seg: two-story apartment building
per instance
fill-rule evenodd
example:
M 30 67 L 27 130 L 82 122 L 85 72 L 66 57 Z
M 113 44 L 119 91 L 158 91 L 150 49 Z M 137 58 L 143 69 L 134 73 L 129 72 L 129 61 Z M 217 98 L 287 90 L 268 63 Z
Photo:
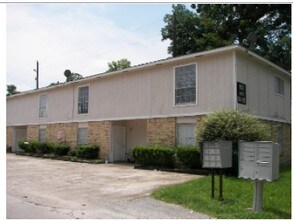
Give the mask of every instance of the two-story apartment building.
M 277 127 L 277 140 L 282 146 L 281 161 L 286 163 L 291 161 L 291 74 L 281 68 L 239 45 L 226 47 L 179 57 L 166 59 L 144 64 L 113 72 L 97 74 L 80 80 L 25 92 L 7 97 L 7 145 L 12 146 L 13 151 L 19 150 L 17 143 L 20 139 L 45 141 L 66 142 L 73 148 L 80 144 L 96 144 L 100 146 L 102 158 L 107 158 L 111 161 L 117 161 L 126 160 L 133 146 L 159 143 L 167 146 L 190 144 L 196 144 L 196 127 L 202 117 L 218 109 L 227 108 L 246 111 Z

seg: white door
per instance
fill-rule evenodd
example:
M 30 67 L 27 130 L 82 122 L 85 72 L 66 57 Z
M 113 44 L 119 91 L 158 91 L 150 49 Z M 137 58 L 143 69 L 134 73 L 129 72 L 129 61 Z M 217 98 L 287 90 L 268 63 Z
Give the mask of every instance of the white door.
M 19 148 L 18 144 L 18 141 L 22 140 L 26 140 L 26 128 L 15 128 L 14 131 L 14 137 L 12 149 L 12 153 L 13 152 L 23 151 Z
M 126 137 L 126 127 L 122 126 L 113 126 L 112 129 L 112 145 L 113 159 L 114 163 L 116 161 L 125 161 L 126 159 Z

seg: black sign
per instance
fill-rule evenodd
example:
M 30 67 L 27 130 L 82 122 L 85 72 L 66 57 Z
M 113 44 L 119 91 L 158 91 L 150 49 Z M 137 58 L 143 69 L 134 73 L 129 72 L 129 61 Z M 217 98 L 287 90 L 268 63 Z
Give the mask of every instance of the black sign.
M 243 104 L 246 105 L 246 85 L 242 83 L 238 82 L 237 83 L 237 101 L 239 104 Z

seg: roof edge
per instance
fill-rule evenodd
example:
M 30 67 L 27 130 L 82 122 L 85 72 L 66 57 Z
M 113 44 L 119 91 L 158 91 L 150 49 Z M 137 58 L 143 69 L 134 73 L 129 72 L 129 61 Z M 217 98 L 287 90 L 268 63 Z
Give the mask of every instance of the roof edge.
M 209 55 L 226 52 L 234 50 L 237 50 L 243 53 L 250 55 L 274 68 L 283 73 L 291 78 L 291 74 L 289 72 L 268 60 L 260 56 L 253 52 L 248 49 L 238 45 L 230 45 L 232 46 L 227 46 L 214 49 L 181 56 L 173 58 L 167 58 L 143 64 L 139 64 L 131 67 L 120 70 L 109 72 L 105 72 L 85 77 L 82 79 L 74 81 L 63 83 L 56 85 L 48 87 L 44 87 L 37 90 L 36 89 L 22 92 L 17 94 L 5 97 L 8 99 L 28 94 L 40 92 L 44 92 L 53 89 L 73 85 L 73 84 L 85 82 L 93 79 L 119 74 L 146 68 L 166 64 L 172 62 L 180 61 L 186 59 Z

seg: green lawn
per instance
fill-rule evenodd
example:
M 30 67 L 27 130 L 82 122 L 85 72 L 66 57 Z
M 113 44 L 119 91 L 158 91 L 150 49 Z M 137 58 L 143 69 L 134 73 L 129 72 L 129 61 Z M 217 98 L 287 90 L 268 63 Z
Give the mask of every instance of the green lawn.
M 253 181 L 229 177 L 223 177 L 223 195 L 224 201 L 217 200 L 218 196 L 218 176 L 215 177 L 215 195 L 216 199 L 211 199 L 211 177 L 209 176 L 185 183 L 172 186 L 160 189 L 153 192 L 152 196 L 157 199 L 170 203 L 178 204 L 192 210 L 207 214 L 212 217 L 226 219 L 248 219 L 270 219 L 274 218 L 283 219 L 291 219 L 291 169 L 283 169 L 280 173 L 280 177 L 277 181 L 271 182 L 265 182 L 263 196 L 263 211 L 259 213 L 251 211 L 251 209 L 253 202 Z

